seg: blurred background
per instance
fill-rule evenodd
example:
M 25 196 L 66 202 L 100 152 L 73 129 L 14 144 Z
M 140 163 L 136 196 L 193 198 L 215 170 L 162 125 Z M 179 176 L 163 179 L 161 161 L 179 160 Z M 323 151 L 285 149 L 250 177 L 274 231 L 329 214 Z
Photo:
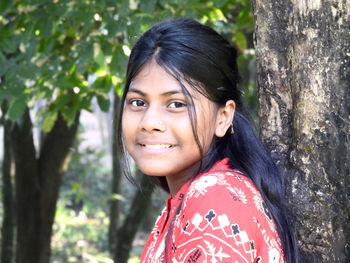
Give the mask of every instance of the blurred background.
M 0 187 L 1 263 L 96 262 L 138 262 L 143 246 L 156 218 L 165 204 L 168 194 L 157 188 L 135 169 L 133 169 L 138 187 L 125 180 L 120 172 L 117 147 L 115 137 L 119 98 L 122 91 L 128 57 L 133 45 L 141 34 L 157 22 L 176 17 L 188 17 L 209 25 L 224 35 L 239 51 L 238 63 L 242 79 L 240 83 L 245 100 L 252 112 L 252 119 L 257 123 L 257 93 L 255 85 L 255 55 L 253 47 L 253 18 L 248 0 L 92 0 L 0 1 L 0 155 L 1 177 Z

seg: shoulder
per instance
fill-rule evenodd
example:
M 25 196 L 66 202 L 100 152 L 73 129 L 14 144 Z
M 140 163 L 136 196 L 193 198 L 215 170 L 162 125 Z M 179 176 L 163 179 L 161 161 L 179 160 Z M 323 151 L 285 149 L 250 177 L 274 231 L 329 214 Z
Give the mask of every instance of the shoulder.
M 250 179 L 236 171 L 221 170 L 202 174 L 192 182 L 185 197 L 180 217 L 181 223 L 178 222 L 181 229 L 182 243 L 189 244 L 195 240 L 202 243 L 201 247 L 206 248 L 211 246 L 220 247 L 228 252 L 228 255 L 237 255 L 243 258 L 253 258 L 258 259 L 258 257 L 266 258 L 268 253 L 278 251 L 278 256 L 282 254 L 277 233 L 273 219 L 267 209 L 259 192 Z
M 212 210 L 218 213 L 224 213 L 232 218 L 238 219 L 241 217 L 245 217 L 259 211 L 263 212 L 262 199 L 259 192 L 250 179 L 246 177 L 238 171 L 224 170 L 218 170 L 220 171 L 208 172 L 202 174 L 192 182 L 185 197 L 184 204 L 184 210 L 188 210 L 190 212 L 203 212 L 208 210 Z M 238 213 L 238 211 L 245 211 L 245 213 Z

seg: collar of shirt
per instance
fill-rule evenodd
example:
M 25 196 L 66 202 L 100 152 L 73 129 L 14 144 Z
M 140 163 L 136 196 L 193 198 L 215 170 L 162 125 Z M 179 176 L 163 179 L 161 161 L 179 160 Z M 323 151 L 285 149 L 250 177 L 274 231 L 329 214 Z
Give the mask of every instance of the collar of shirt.
M 201 175 L 206 174 L 212 172 L 223 170 L 232 170 L 230 167 L 228 158 L 225 158 L 215 163 L 212 167 L 208 172 L 202 173 L 190 180 L 185 183 L 180 189 L 174 197 L 171 196 L 171 193 L 166 203 L 168 214 L 173 214 L 185 196 L 193 180 L 198 179 Z

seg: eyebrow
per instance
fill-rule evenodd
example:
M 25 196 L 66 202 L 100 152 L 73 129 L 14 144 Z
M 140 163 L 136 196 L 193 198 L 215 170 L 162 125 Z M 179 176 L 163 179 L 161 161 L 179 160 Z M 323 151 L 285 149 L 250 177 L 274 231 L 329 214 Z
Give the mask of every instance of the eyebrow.
M 172 90 L 165 92 L 161 94 L 161 95 L 165 97 L 171 95 L 178 94 L 182 94 L 184 93 L 180 90 Z M 141 95 L 142 96 L 147 96 L 147 94 L 140 90 L 135 88 L 130 88 L 128 92 L 133 92 Z

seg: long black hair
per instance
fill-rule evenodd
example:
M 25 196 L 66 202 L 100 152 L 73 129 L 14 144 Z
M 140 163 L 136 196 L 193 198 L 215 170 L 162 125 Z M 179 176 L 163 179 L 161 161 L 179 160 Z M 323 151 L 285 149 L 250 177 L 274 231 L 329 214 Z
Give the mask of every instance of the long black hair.
M 261 193 L 267 207 L 274 219 L 281 239 L 286 263 L 292 263 L 297 262 L 297 248 L 295 239 L 284 202 L 284 185 L 282 177 L 273 161 L 256 134 L 247 117 L 247 112 L 241 100 L 241 93 L 238 88 L 239 76 L 236 62 L 237 53 L 227 40 L 211 28 L 189 19 L 173 19 L 156 25 L 143 34 L 134 47 L 130 56 L 127 71 L 125 87 L 121 102 L 120 115 L 118 126 L 118 136 L 123 170 L 130 180 L 130 173 L 122 137 L 121 126 L 125 98 L 131 82 L 145 65 L 153 60 L 170 74 L 177 79 L 185 95 L 187 102 L 191 102 L 192 98 L 182 81 L 186 82 L 199 92 L 219 106 L 223 106 L 229 100 L 233 100 L 237 104 L 233 122 L 234 134 L 227 132 L 224 137 L 213 140 L 210 150 L 204 153 L 199 141 L 196 129 L 196 111 L 189 111 L 194 136 L 202 157 L 202 161 L 200 171 L 207 171 L 216 162 L 228 156 L 230 166 L 241 171 L 252 180 Z M 165 177 L 156 177 L 160 186 L 169 192 Z

